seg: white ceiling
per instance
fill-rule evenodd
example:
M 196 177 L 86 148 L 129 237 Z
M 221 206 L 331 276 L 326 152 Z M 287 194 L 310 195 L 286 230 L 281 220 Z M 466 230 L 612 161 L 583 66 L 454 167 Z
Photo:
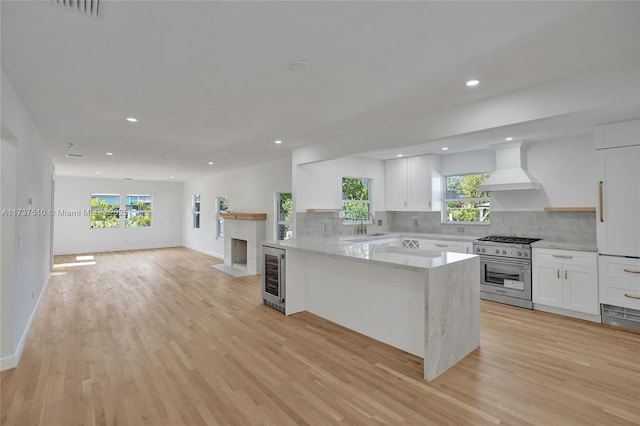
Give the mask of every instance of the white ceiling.
M 1 64 L 50 149 L 59 175 L 90 176 L 152 180 L 187 179 L 282 157 L 294 148 L 409 117 L 496 96 L 614 63 L 640 57 L 640 2 L 307 2 L 101 1 L 100 17 L 91 18 L 48 2 L 1 1 Z M 637 114 L 636 108 L 614 105 L 609 109 L 506 129 L 532 140 L 586 132 L 594 122 Z M 485 147 L 503 134 L 495 131 L 442 141 L 460 150 Z M 370 154 L 378 159 L 395 157 L 401 142 L 389 141 L 389 150 Z M 307 72 L 291 72 L 287 66 L 298 59 L 311 64 Z M 463 85 L 469 78 L 480 78 L 482 84 L 472 90 Z M 88 155 L 82 160 L 65 158 L 68 151 Z M 124 121 L 129 115 L 140 119 L 137 124 Z M 275 146 L 276 138 L 285 142 Z

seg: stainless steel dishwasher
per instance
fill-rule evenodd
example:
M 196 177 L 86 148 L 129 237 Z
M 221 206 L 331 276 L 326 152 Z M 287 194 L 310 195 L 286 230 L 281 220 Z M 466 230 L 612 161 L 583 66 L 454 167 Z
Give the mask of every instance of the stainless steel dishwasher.
M 263 245 L 262 248 L 262 258 L 263 266 L 261 290 L 263 303 L 273 308 L 285 313 L 285 292 L 286 276 L 285 272 L 286 250 Z

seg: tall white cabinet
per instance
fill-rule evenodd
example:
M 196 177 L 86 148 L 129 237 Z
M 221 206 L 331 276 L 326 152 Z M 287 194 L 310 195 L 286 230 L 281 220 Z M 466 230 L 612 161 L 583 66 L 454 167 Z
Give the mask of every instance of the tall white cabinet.
M 603 314 L 602 319 L 603 323 L 628 327 L 640 330 L 640 242 L 640 120 L 627 121 L 597 126 L 594 133 L 594 142 L 599 161 L 598 196 L 596 219 L 597 243 L 599 254 L 599 296 Z
M 440 211 L 442 202 L 441 198 L 441 176 L 439 170 L 439 156 L 430 154 L 389 160 L 385 161 L 385 209 L 392 211 Z

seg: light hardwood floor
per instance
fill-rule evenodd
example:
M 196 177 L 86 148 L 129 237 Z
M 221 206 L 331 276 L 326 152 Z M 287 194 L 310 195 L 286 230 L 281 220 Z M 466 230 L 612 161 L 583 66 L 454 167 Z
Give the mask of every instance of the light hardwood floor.
M 388 424 L 439 425 L 529 424 L 534 425 L 640 425 L 640 335 L 572 319 L 482 301 L 481 347 L 433 382 L 422 381 L 422 360 L 307 313 L 287 317 L 261 304 L 258 277 L 233 278 L 207 266 L 220 260 L 183 248 L 95 254 L 96 264 L 55 269 L 67 274 L 52 276 L 18 368 L 1 373 L 1 425 L 208 425 L 223 424 L 324 425 L 337 423 L 359 425 Z M 75 262 L 75 256 L 58 256 L 55 263 Z

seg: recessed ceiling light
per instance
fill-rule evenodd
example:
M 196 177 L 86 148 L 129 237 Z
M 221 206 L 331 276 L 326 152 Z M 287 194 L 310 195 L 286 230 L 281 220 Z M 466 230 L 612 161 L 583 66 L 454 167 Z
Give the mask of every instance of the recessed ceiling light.
M 170 179 L 174 179 L 174 176 L 169 176 Z
M 101 174 L 101 172 L 100 171 L 96 171 L 96 174 Z
M 275 142 L 273 143 L 278 144 L 282 144 L 282 141 L 280 140 L 275 140 Z
M 308 62 L 299 60 L 300 61 L 295 61 L 290 63 L 288 67 L 292 72 L 303 72 L 307 71 L 309 67 L 309 63 Z
M 213 165 L 215 163 L 211 161 L 208 162 L 209 165 Z
M 113 153 L 111 152 L 106 152 L 106 155 L 109 156 L 113 156 Z
M 403 157 L 403 154 L 397 154 L 397 157 Z
M 479 84 L 479 80 L 470 80 L 466 82 L 466 86 L 473 87 L 473 86 L 477 86 Z
M 444 151 L 446 151 L 450 148 L 446 147 L 443 147 L 441 149 Z
M 505 141 L 511 141 L 515 138 L 511 137 L 507 137 L 506 136 Z
M 162 156 L 161 160 L 165 161 L 169 159 L 167 157 L 163 157 Z
M 136 118 L 132 117 L 127 117 L 126 120 L 130 122 L 137 122 L 138 120 Z

